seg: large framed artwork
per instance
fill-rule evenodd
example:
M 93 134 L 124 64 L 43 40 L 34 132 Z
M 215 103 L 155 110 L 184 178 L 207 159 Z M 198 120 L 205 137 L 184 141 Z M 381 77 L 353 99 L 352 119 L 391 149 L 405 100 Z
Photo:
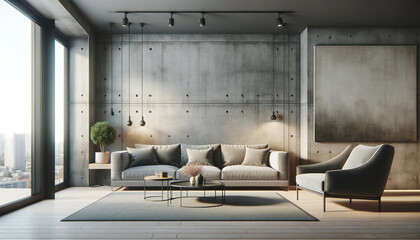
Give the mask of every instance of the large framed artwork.
M 417 51 L 416 46 L 315 46 L 314 63 L 314 76 L 315 142 L 354 142 L 417 141 L 417 136 L 417 90 Z

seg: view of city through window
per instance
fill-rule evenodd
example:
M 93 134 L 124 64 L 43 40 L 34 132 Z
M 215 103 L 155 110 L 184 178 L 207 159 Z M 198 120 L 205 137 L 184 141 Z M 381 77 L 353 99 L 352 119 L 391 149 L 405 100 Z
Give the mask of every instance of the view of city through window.
M 65 49 L 63 45 L 59 42 L 55 40 L 55 185 L 62 183 L 64 180 L 64 169 L 63 165 L 64 161 L 64 132 L 65 128 L 64 123 L 64 106 L 65 90 L 64 86 L 65 80 Z
M 31 132 L 32 116 L 32 38 L 32 21 L 30 20 L 21 13 L 4 1 L 0 1 L 0 108 L 1 112 L 0 123 L 0 206 L 31 195 L 31 173 L 32 147 L 31 142 L 32 136 Z M 9 24 L 11 19 L 13 19 L 13 24 Z

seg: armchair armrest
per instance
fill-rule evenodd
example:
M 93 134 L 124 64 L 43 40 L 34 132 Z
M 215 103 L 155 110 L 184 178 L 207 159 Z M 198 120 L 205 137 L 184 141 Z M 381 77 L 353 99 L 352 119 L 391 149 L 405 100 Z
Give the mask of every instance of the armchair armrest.
M 130 163 L 130 160 L 129 155 L 127 151 L 119 151 L 115 152 L 112 152 L 111 155 L 111 180 L 121 180 L 122 176 L 122 171 L 128 168 Z
M 301 165 L 297 166 L 297 174 L 312 173 L 325 173 L 326 171 L 340 169 L 342 168 L 353 149 L 353 148 L 357 146 L 356 144 L 352 144 L 348 146 L 347 146 L 345 150 L 335 157 L 327 161 L 321 163 L 305 165 Z
M 325 177 L 325 186 L 324 193 L 331 195 L 353 196 L 362 197 L 370 197 L 374 198 L 382 196 L 389 174 L 394 154 L 394 148 L 389 145 L 383 145 L 367 162 L 360 166 L 355 168 L 343 170 L 335 170 L 327 171 Z
M 287 180 L 289 177 L 289 157 L 288 152 L 278 151 L 271 151 L 269 158 L 269 165 L 280 173 L 280 180 Z

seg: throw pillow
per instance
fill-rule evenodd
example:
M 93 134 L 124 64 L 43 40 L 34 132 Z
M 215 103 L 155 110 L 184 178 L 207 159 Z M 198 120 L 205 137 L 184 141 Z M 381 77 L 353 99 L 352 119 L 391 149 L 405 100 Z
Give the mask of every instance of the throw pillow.
M 232 145 L 222 144 L 221 149 L 222 147 L 222 158 L 224 165 L 224 166 L 237 165 L 241 165 L 244 160 L 244 159 L 246 152 L 246 148 L 261 149 L 267 148 L 268 144 L 245 145 Z
M 158 163 L 153 147 L 146 148 L 142 149 L 131 148 L 127 147 L 127 150 L 129 154 L 130 158 L 130 165 L 129 167 L 141 166 L 146 165 L 157 165 Z
M 187 165 L 205 165 L 212 166 L 213 152 L 213 148 L 206 149 L 202 150 L 188 149 L 187 147 L 188 160 L 189 158 Z
M 358 146 L 354 148 L 342 168 L 343 170 L 348 169 L 350 169 L 358 167 L 367 162 L 378 150 L 381 146 L 381 145 L 373 147 L 361 145 L 358 145 Z
M 135 144 L 136 148 L 142 149 L 152 147 L 154 148 L 159 164 L 166 165 L 170 165 L 178 167 L 180 166 L 181 149 L 180 144 L 164 145 L 151 145 Z
M 266 165 L 269 155 L 271 149 L 270 148 L 260 149 L 247 148 L 249 147 L 246 148 L 246 153 L 242 165 L 255 166 L 266 166 Z
M 185 165 L 189 162 L 188 155 L 186 149 L 204 150 L 205 149 L 213 148 L 213 154 L 212 165 L 213 165 L 220 168 L 222 167 L 221 152 L 221 148 L 220 144 L 197 145 L 182 144 L 181 145 L 181 166 Z

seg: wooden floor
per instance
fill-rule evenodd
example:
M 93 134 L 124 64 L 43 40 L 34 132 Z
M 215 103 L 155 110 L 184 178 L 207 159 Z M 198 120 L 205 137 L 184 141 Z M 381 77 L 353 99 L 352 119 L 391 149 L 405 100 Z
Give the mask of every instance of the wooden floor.
M 322 200 L 320 196 L 301 190 L 300 200 L 296 201 L 295 191 L 277 191 L 285 197 L 321 221 L 310 222 L 170 222 L 59 222 L 66 216 L 110 193 L 110 187 L 98 187 L 96 188 L 71 188 L 58 192 L 55 200 L 46 200 L 6 215 L 0 217 L 0 239 L 160 239 L 407 239 L 420 239 L 420 191 L 387 191 L 383 199 L 383 212 L 377 213 L 377 201 L 354 200 L 351 204 L 346 199 L 327 199 L 327 213 L 322 213 Z

